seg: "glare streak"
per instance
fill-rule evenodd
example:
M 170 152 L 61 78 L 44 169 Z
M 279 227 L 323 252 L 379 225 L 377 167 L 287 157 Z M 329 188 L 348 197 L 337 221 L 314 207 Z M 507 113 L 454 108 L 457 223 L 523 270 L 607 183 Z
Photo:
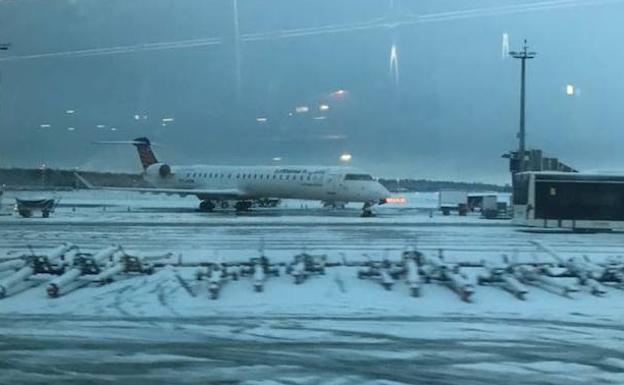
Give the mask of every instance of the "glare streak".
M 388 29 L 410 25 L 497 16 L 588 6 L 595 6 L 622 3 L 624 0 L 546 0 L 520 4 L 497 6 L 481 7 L 463 10 L 438 12 L 426 14 L 411 14 L 395 20 L 383 17 L 357 23 L 327 25 L 318 27 L 309 27 L 254 33 L 239 34 L 240 41 L 249 42 L 284 39 L 320 35 L 379 29 Z M 54 58 L 75 57 L 84 57 L 133 53 L 138 52 L 203 47 L 223 44 L 223 39 L 219 37 L 205 38 L 133 45 L 52 52 L 0 57 L 0 62 L 7 61 Z
M 502 54 L 502 59 L 507 59 L 505 58 L 509 57 L 510 48 L 509 41 L 509 36 L 507 33 L 503 33 L 502 38 L 502 49 L 501 56 Z
M 45 53 L 1 57 L 0 61 L 28 60 L 35 59 L 60 58 L 83 57 L 113 55 L 146 51 L 166 50 L 173 49 L 199 47 L 223 44 L 221 38 L 205 38 L 201 39 L 183 40 L 177 41 L 141 44 L 122 46 L 64 51 L 49 52 Z
M 390 66 L 389 70 L 390 74 L 392 77 L 395 84 L 396 85 L 398 85 L 399 81 L 399 73 L 398 58 L 397 49 L 395 44 L 393 44 L 391 48 L 390 57 Z
M 448 21 L 523 13 L 586 6 L 594 6 L 615 3 L 622 3 L 624 0 L 550 0 L 523 4 L 499 6 L 482 7 L 464 10 L 439 12 L 427 14 L 411 15 L 394 21 L 384 18 L 378 18 L 366 22 L 347 24 L 336 24 L 319 27 L 300 28 L 242 35 L 241 40 L 247 42 L 281 39 L 328 34 L 385 28 L 395 28 L 400 26 Z

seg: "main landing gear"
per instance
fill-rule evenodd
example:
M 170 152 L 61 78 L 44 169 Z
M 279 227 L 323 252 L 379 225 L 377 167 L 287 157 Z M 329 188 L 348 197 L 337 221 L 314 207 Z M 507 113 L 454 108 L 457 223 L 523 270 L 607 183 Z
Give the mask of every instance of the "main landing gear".
M 250 211 L 252 206 L 252 203 L 254 202 L 248 201 L 238 201 L 234 206 L 236 212 L 241 212 Z
M 200 202 L 199 209 L 202 212 L 210 212 L 214 210 L 216 206 L 215 205 L 212 201 L 206 200 L 204 200 Z
M 238 201 L 233 206 L 236 212 L 241 212 L 250 211 L 253 203 L 252 201 Z M 216 208 L 216 204 L 212 201 L 208 200 L 201 200 L 199 207 L 199 211 L 204 212 L 212 212 Z M 221 209 L 226 209 L 230 207 L 229 201 L 222 201 L 220 205 Z

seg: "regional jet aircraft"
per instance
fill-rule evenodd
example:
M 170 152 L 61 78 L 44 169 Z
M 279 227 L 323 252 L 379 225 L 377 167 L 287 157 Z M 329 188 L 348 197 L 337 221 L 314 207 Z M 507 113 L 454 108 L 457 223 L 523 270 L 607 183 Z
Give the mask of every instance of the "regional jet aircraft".
M 372 216 L 371 208 L 376 204 L 384 204 L 390 195 L 387 189 L 370 175 L 360 170 L 350 167 L 292 166 L 215 166 L 205 165 L 183 166 L 172 166 L 158 161 L 153 152 L 148 138 L 142 137 L 132 141 L 114 142 L 105 142 L 110 143 L 132 144 L 137 148 L 140 160 L 144 170 L 143 178 L 152 187 L 142 188 L 105 188 L 110 189 L 185 196 L 194 195 L 200 199 L 199 211 L 212 211 L 216 208 L 234 207 L 238 211 L 249 211 L 254 203 L 275 199 L 289 199 L 316 200 L 331 204 L 343 204 L 347 202 L 363 202 L 362 216 Z M 89 188 L 96 188 L 79 175 L 75 175 Z

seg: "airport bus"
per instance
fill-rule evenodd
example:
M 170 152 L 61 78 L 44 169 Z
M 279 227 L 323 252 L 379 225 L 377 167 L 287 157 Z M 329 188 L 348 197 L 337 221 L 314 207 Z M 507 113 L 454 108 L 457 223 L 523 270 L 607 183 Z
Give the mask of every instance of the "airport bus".
M 593 174 L 565 172 L 522 172 L 514 175 L 513 188 L 513 223 L 518 225 L 548 228 L 567 228 L 575 230 L 603 230 L 624 229 L 624 175 Z

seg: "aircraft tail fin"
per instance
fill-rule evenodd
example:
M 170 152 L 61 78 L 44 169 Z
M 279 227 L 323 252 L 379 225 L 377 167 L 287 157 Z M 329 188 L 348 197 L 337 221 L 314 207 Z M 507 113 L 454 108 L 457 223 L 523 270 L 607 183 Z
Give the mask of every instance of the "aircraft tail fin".
M 135 138 L 132 144 L 136 147 L 138 152 L 139 158 L 144 169 L 146 169 L 150 166 L 158 162 L 153 152 L 151 147 L 151 143 L 147 137 Z
M 130 141 L 101 141 L 93 142 L 94 144 L 117 145 L 121 144 L 124 145 L 130 144 L 135 146 L 137 149 L 140 161 L 142 166 L 144 170 L 155 163 L 159 163 L 152 150 L 152 145 L 155 145 L 146 137 L 141 137 Z

